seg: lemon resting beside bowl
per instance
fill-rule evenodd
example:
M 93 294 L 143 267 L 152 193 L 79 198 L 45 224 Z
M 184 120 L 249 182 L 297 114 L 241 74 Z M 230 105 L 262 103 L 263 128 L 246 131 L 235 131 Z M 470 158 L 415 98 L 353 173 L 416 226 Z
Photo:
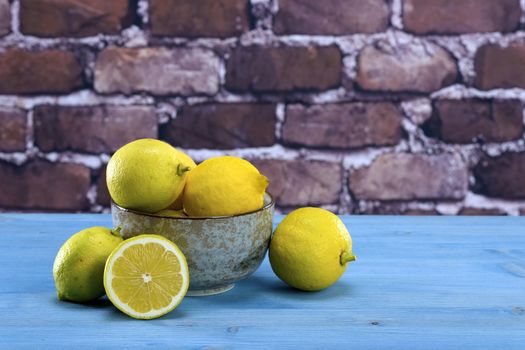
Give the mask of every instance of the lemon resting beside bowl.
M 279 278 L 292 287 L 306 291 L 317 291 L 328 287 L 335 283 L 345 271 L 349 262 L 355 260 L 352 250 L 352 239 L 344 224 L 338 216 L 322 208 L 305 207 L 295 210 L 288 214 L 277 227 L 270 243 L 269 256 L 272 269 Z

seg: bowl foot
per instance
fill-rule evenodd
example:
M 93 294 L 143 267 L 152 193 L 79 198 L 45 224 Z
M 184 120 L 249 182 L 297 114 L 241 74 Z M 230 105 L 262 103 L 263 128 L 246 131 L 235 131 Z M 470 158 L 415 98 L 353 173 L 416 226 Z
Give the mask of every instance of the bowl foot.
M 189 289 L 186 295 L 189 296 L 196 297 L 203 296 L 207 296 L 219 294 L 226 292 L 232 289 L 236 285 L 232 284 L 228 284 L 228 285 L 221 286 L 213 288 L 205 289 Z

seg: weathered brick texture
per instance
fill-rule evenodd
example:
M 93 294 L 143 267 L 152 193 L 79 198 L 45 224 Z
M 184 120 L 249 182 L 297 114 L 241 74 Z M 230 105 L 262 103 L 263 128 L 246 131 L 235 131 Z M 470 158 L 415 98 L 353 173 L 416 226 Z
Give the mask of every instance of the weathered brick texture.
M 253 160 L 252 163 L 259 169 L 261 173 L 268 177 L 270 181 L 269 191 L 274 195 L 277 204 L 281 206 L 300 206 L 326 204 L 337 203 L 342 189 L 342 169 L 341 164 L 318 161 L 266 159 L 264 160 Z
M 455 61 L 447 51 L 436 45 L 428 43 L 423 44 L 418 42 L 399 44 L 392 44 L 385 41 L 380 41 L 364 48 L 360 53 L 358 59 L 357 82 L 360 87 L 365 90 L 376 91 L 407 92 L 416 92 L 425 93 L 432 92 L 455 82 L 458 77 L 458 73 Z
M 412 209 L 407 207 L 401 203 L 395 202 L 382 202 L 381 205 L 363 208 L 357 212 L 361 214 L 372 215 L 403 215 L 418 216 L 441 215 L 437 210 L 419 209 Z
M 458 215 L 471 216 L 497 216 L 506 215 L 505 212 L 499 209 L 495 208 L 492 209 L 488 208 L 474 208 L 466 207 L 461 210 L 458 214 Z
M 492 158 L 489 157 L 482 159 L 474 169 L 474 175 L 476 179 L 476 185 L 474 189 L 477 192 L 491 197 L 495 197 L 513 199 L 521 199 L 525 198 L 525 181 L 523 181 L 523 174 L 525 174 L 525 154 L 513 153 L 506 153 L 500 156 Z
M 0 52 L 0 94 L 49 94 L 68 93 L 81 86 L 83 82 L 83 68 L 75 57 L 71 52 L 59 50 L 47 50 L 34 52 L 15 48 L 10 48 L 3 52 Z
M 307 107 L 300 105 L 289 105 L 286 110 L 286 118 L 283 128 L 283 141 L 290 144 L 317 147 L 348 148 L 356 148 L 368 146 L 377 146 L 396 145 L 402 138 L 403 134 L 401 125 L 402 115 L 398 107 L 393 104 L 381 102 L 382 103 L 351 103 L 318 105 Z
M 233 103 L 231 104 L 207 104 L 184 107 L 176 118 L 170 121 L 163 131 L 163 138 L 174 145 L 186 148 L 194 148 L 229 149 L 238 148 L 272 146 L 275 142 L 276 108 L 275 104 L 241 104 Z
M 142 92 L 146 92 L 157 95 L 175 95 L 212 94 L 216 93 L 219 87 L 219 60 L 211 50 L 181 48 L 169 49 L 160 47 L 135 49 L 111 47 L 101 52 L 97 58 L 95 68 L 95 89 L 101 93 L 121 93 L 128 94 Z
M 470 143 L 478 141 L 495 142 L 502 142 L 515 140 L 522 137 L 524 129 L 523 126 L 523 106 L 521 102 L 516 100 L 495 101 L 481 100 L 439 100 L 434 103 L 434 114 L 424 127 L 429 135 L 439 138 L 446 142 L 453 143 Z
M 157 138 L 157 120 L 154 109 L 150 107 L 130 106 L 121 107 L 115 106 L 77 107 L 40 106 L 34 112 L 35 143 L 43 152 L 56 151 L 73 151 L 95 153 L 112 153 L 125 144 L 139 138 Z
M 0 152 L 7 152 L 24 151 L 26 148 L 27 126 L 27 119 L 26 114 L 22 109 L 7 107 L 0 107 Z
M 214 37 L 223 38 L 240 35 L 249 29 L 248 7 L 249 2 L 245 0 L 194 0 L 190 1 L 184 0 L 150 0 L 150 7 L 151 29 L 154 35 L 165 36 L 188 37 L 194 38 L 201 37 Z
M 279 0 L 279 10 L 276 16 L 274 28 L 276 33 L 281 34 L 302 34 L 325 35 L 345 35 L 355 33 L 374 33 L 384 31 L 387 27 L 389 22 L 390 10 L 387 4 L 384 0 L 326 0 L 322 1 L 314 0 Z
M 466 164 L 458 155 L 452 154 L 426 155 L 422 154 L 386 154 L 379 157 L 368 167 L 355 170 L 350 173 L 349 187 L 354 196 L 359 199 L 380 200 L 428 200 L 440 198 L 445 199 L 460 199 L 465 196 L 467 189 L 468 172 Z
M 8 0 L 0 0 L 0 36 L 7 35 L 10 31 L 11 21 L 11 17 L 10 8 Z
M 0 210 L 106 211 L 111 201 L 105 181 L 105 165 L 113 152 L 126 143 L 137 138 L 158 138 L 183 149 L 200 161 L 210 156 L 232 154 L 251 160 L 267 177 L 281 213 L 306 205 L 326 207 L 343 213 L 370 214 L 434 215 L 446 214 L 475 215 L 525 214 L 525 190 L 522 179 L 525 168 L 525 34 L 523 0 L 241 0 L 0 0 Z
M 525 52 L 525 43 L 514 43 L 506 47 L 502 47 L 497 44 L 491 44 L 483 46 L 478 50 L 475 59 L 475 67 L 476 75 L 475 86 L 480 89 L 485 90 L 500 88 L 525 88 Z
M 282 92 L 298 90 L 323 90 L 335 87 L 340 84 L 342 63 L 341 53 L 338 48 L 334 46 L 318 47 L 314 46 L 298 47 L 269 47 L 254 45 L 252 46 L 239 46 L 232 53 L 226 64 L 226 88 L 232 90 L 250 90 L 258 92 Z
M 76 164 L 52 163 L 40 160 L 35 160 L 20 167 L 0 161 L 0 203 L 0 207 L 8 209 L 53 210 L 64 210 L 68 211 L 87 210 L 89 205 L 86 195 L 90 185 L 90 169 L 84 166 Z
M 403 0 L 403 22 L 406 29 L 411 32 L 418 34 L 458 34 L 488 32 L 507 32 L 512 31 L 518 28 L 521 13 L 520 0 L 463 0 L 459 1 L 441 0 Z
M 91 36 L 101 34 L 117 34 L 124 28 L 132 23 L 134 16 L 130 5 L 134 2 L 127 0 L 91 0 L 87 1 L 69 0 L 20 0 L 20 11 L 21 31 L 25 34 L 43 37 L 80 37 Z

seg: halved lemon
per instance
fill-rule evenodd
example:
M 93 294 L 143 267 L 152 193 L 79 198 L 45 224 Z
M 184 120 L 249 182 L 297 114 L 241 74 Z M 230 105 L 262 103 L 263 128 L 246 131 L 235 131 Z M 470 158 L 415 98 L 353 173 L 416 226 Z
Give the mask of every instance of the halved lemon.
M 171 311 L 179 305 L 188 290 L 190 277 L 187 263 L 185 257 L 176 244 L 160 235 L 140 235 L 126 240 L 117 246 L 106 261 L 104 276 L 104 286 L 108 297 L 117 308 L 131 317 L 141 319 L 150 319 L 157 318 Z

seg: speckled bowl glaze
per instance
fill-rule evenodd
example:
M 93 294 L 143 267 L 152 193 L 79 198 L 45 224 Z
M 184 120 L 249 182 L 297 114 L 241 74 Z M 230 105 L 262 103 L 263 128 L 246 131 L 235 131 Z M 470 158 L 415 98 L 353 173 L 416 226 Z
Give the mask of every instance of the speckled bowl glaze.
M 190 274 L 190 284 L 188 295 L 197 296 L 211 295 L 228 291 L 234 287 L 234 283 L 252 274 L 262 262 L 268 249 L 269 243 L 271 237 L 274 208 L 274 200 L 270 194 L 265 194 L 265 203 L 264 207 L 256 211 L 240 215 L 219 217 L 179 218 L 158 216 L 138 212 L 122 208 L 113 203 L 111 209 L 114 227 L 121 227 L 121 233 L 125 239 L 141 234 L 159 234 L 175 242 L 185 255 L 189 266 Z

